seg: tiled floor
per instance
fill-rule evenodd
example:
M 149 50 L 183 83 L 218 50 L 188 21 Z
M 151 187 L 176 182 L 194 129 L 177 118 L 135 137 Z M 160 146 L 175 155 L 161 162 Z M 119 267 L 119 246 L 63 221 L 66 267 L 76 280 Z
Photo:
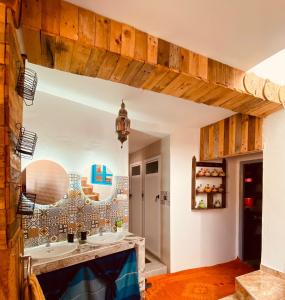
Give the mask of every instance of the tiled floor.
M 158 275 L 165 274 L 167 273 L 167 266 L 162 263 L 155 257 L 153 255 L 146 251 L 146 260 L 148 260 L 151 262 L 146 262 L 145 267 L 145 274 L 146 278 L 147 278 Z

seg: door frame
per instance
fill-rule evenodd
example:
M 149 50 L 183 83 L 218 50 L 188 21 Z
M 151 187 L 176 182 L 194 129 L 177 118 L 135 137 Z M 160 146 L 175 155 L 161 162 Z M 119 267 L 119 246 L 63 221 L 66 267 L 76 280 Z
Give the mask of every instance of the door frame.
M 140 172 L 141 180 L 142 193 L 144 193 L 143 178 L 143 161 L 138 161 L 129 165 L 129 203 L 129 220 L 130 224 L 129 225 L 129 230 L 131 226 L 132 228 L 132 214 L 130 214 L 131 211 L 132 213 L 132 204 L 131 199 L 132 197 L 130 192 L 132 191 L 132 171 L 132 167 L 139 166 L 140 166 L 141 174 Z M 142 196 L 142 234 L 144 237 L 144 222 L 143 218 L 144 214 L 144 198 Z
M 239 224 L 238 243 L 238 256 L 242 261 L 244 256 L 243 251 L 243 204 L 244 184 L 244 166 L 250 164 L 258 163 L 262 163 L 263 165 L 263 159 L 261 158 L 259 159 L 248 160 L 242 161 L 240 163 L 240 172 L 239 170 L 240 176 L 239 196 Z
M 160 178 L 159 183 L 159 196 L 160 212 L 159 210 L 160 216 L 160 236 L 158 237 L 159 239 L 159 256 L 153 254 L 159 258 L 160 260 L 161 256 L 162 241 L 161 236 L 161 193 L 161 173 L 162 175 L 161 168 L 161 154 L 160 154 L 153 157 L 143 160 L 143 179 L 142 177 L 143 183 L 143 195 L 145 195 L 145 184 L 146 168 L 146 164 L 151 162 L 158 161 L 158 173 Z M 143 213 L 143 231 L 145 237 L 145 197 L 143 197 L 143 206 L 144 204 Z

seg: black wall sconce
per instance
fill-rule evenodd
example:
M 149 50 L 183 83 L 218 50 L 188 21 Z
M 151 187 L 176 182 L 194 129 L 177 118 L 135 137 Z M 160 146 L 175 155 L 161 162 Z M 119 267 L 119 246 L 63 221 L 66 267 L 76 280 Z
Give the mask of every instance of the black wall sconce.
M 19 198 L 18 206 L 17 210 L 17 214 L 24 215 L 33 215 L 34 211 L 36 198 L 36 194 L 31 193 L 27 193 L 21 192 Z
M 32 159 L 33 157 L 37 141 L 38 138 L 36 133 L 27 130 L 23 127 L 20 127 L 19 130 L 19 134 L 17 142 L 15 152 L 16 150 L 16 154 L 23 158 L 27 158 Z M 17 124 L 18 126 L 21 124 Z
M 17 82 L 16 90 L 19 96 L 21 96 L 26 106 L 30 106 L 33 105 L 36 89 L 38 80 L 36 72 L 30 69 L 24 67 L 20 67 Z

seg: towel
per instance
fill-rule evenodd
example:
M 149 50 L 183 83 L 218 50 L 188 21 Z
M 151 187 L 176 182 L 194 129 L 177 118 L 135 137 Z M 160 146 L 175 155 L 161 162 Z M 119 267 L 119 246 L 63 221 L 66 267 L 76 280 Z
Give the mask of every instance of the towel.
M 46 300 L 53 300 L 58 299 L 67 300 L 81 300 L 85 299 L 100 300 L 140 300 L 140 295 L 138 277 L 136 253 L 135 249 L 132 249 L 106 256 L 51 272 L 39 275 L 38 278 L 43 290 Z
M 98 278 L 97 279 L 95 275 L 89 267 L 83 266 L 78 272 L 69 284 L 65 292 L 60 298 L 60 300 L 105 300 L 106 291 L 106 287 L 104 283 Z
M 45 300 L 45 297 L 42 291 L 41 287 L 35 274 L 31 273 L 25 281 L 24 284 L 24 300 Z
M 115 283 L 116 285 L 116 289 L 115 300 L 139 300 L 141 299 L 140 295 L 140 291 L 137 266 L 137 261 L 135 249 L 133 249 L 129 251 L 129 255 L 125 263 L 122 268 L 120 273 Z

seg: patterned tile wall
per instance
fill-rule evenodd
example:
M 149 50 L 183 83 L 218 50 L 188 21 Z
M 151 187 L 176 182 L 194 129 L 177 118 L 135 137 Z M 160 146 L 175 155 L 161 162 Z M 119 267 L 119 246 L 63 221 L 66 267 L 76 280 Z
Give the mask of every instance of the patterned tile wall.
M 46 243 L 49 240 L 53 242 L 65 240 L 68 232 L 75 232 L 86 231 L 90 234 L 97 234 L 100 226 L 109 232 L 115 224 L 116 220 L 120 219 L 124 219 L 124 230 L 128 231 L 128 177 L 118 176 L 114 176 L 115 188 L 114 193 L 110 201 L 94 201 L 85 196 L 81 188 L 81 177 L 76 174 L 69 174 L 69 191 L 67 197 L 59 201 L 53 205 L 46 206 L 40 205 L 36 205 L 34 215 L 30 216 L 23 216 L 23 226 L 25 247 L 31 247 Z

